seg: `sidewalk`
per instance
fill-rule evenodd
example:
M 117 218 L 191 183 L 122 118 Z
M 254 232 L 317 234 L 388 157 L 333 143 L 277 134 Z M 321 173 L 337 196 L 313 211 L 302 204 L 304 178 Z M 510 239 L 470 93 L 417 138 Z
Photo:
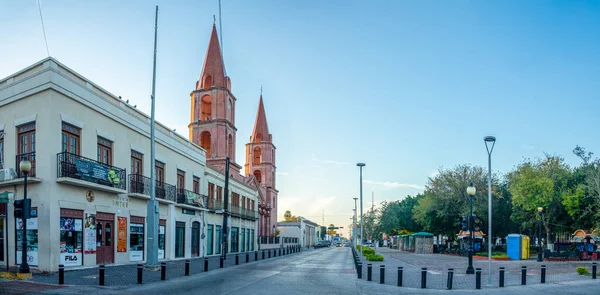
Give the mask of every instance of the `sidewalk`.
M 468 258 L 438 254 L 415 254 L 387 248 L 377 248 L 377 253 L 384 256 L 384 261 L 378 262 L 371 262 L 361 257 L 363 265 L 362 274 L 362 279 L 367 281 L 368 264 L 372 264 L 372 283 L 380 284 L 380 277 L 381 265 L 384 265 L 385 284 L 397 286 L 398 267 L 403 267 L 403 287 L 421 288 L 422 268 L 427 268 L 426 275 L 426 287 L 434 289 L 447 289 L 448 268 L 453 268 L 453 289 L 461 289 L 466 290 L 475 289 L 476 283 L 475 275 L 469 275 L 465 274 L 468 263 Z M 481 277 L 481 289 L 499 288 L 499 266 L 506 267 L 504 286 L 521 286 L 521 266 L 524 265 L 528 267 L 526 278 L 527 285 L 542 283 L 540 267 L 543 264 L 547 265 L 546 276 L 546 283 L 554 283 L 572 281 L 592 280 L 591 276 L 583 276 L 576 274 L 575 269 L 577 265 L 591 265 L 587 262 L 581 263 L 539 263 L 535 261 L 492 261 L 492 286 L 487 286 L 488 274 L 488 266 L 487 261 L 474 261 L 474 268 L 482 268 Z
M 58 284 L 58 272 L 45 274 L 37 273 L 33 273 L 33 279 L 29 281 L 16 281 L 0 280 L 0 294 L 24 294 L 28 293 L 54 289 L 63 287 Z M 133 285 L 137 284 L 137 264 L 129 264 L 127 265 L 106 265 L 105 270 L 105 286 L 120 286 Z M 99 284 L 99 267 L 92 267 L 92 268 L 73 270 L 65 270 L 64 275 L 64 286 L 75 285 L 86 285 L 90 286 Z M 263 260 L 262 256 L 263 250 L 258 252 L 258 260 L 255 260 L 255 252 L 233 253 L 228 253 L 227 258 L 224 262 L 224 267 L 230 267 L 235 266 L 236 255 L 239 255 L 239 265 L 246 264 L 246 254 L 248 254 L 248 262 L 254 262 Z M 173 261 L 166 261 L 166 280 L 185 276 L 185 259 Z M 204 272 L 204 257 L 190 259 L 190 275 L 198 274 Z M 143 283 L 148 283 L 160 281 L 161 272 L 144 270 L 143 273 Z M 297 254 L 293 253 L 279 256 L 279 249 L 264 250 L 264 260 L 268 259 L 270 251 L 272 259 Z M 213 256 L 208 258 L 209 264 L 209 271 L 219 269 L 220 260 L 220 256 Z M 300 253 L 315 251 L 312 248 L 308 250 L 304 247 Z M 277 250 L 277 256 L 273 253 Z

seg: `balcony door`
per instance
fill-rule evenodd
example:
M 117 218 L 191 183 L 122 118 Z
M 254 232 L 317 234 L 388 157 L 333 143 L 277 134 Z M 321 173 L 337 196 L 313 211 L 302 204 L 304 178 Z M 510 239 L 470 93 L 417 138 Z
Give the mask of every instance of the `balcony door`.
M 33 122 L 17 127 L 18 135 L 18 154 L 17 160 L 16 167 L 20 167 L 19 166 L 20 161 L 27 160 L 31 162 L 32 168 L 29 174 L 31 176 L 35 176 L 35 161 L 36 141 L 36 137 L 35 122 Z M 19 170 L 18 172 L 20 178 L 22 176 Z
M 130 176 L 131 182 L 130 186 L 131 188 L 131 192 L 136 193 L 144 193 L 143 180 L 143 154 L 142 154 L 133 150 L 131 152 L 131 172 Z

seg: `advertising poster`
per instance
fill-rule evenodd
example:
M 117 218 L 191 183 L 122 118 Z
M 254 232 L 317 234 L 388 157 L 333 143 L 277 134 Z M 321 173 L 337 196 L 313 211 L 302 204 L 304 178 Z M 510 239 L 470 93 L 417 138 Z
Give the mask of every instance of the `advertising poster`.
M 125 217 L 118 217 L 118 235 L 117 248 L 117 252 L 127 252 L 127 218 Z
M 28 218 L 27 221 L 27 261 L 29 265 L 38 265 L 38 218 Z M 23 220 L 19 218 L 16 218 L 17 239 L 16 250 L 16 260 L 17 264 L 21 264 L 22 262 L 21 240 L 23 236 L 22 232 L 23 224 Z
M 92 254 L 96 253 L 96 215 L 94 214 L 86 213 L 85 224 L 85 230 L 84 235 L 85 237 L 84 254 Z
M 83 231 L 83 220 L 75 218 L 61 217 L 60 220 L 60 264 L 67 266 L 77 266 L 82 265 Z
M 163 225 L 159 225 L 159 239 L 158 254 L 158 258 L 160 259 L 164 259 L 165 257 L 165 226 Z

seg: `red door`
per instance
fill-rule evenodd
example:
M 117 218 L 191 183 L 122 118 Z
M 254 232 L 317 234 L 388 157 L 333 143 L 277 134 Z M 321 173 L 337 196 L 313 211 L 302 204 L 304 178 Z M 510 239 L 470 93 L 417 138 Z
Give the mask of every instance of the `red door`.
M 97 220 L 96 228 L 97 232 L 96 236 L 97 238 L 96 261 L 97 264 L 107 264 L 114 263 L 114 230 L 115 232 L 114 223 L 112 220 Z M 104 214 L 109 215 L 113 215 L 104 213 Z

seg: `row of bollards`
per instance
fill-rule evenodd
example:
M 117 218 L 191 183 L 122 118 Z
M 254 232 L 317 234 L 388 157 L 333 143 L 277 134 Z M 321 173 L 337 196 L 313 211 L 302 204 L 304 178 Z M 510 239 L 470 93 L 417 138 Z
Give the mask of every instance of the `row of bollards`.
M 265 260 L 265 251 L 268 251 L 268 258 L 271 258 L 271 252 L 273 252 L 273 257 L 281 256 L 296 253 L 301 251 L 301 247 L 298 245 L 292 245 L 281 248 L 272 250 L 262 250 L 262 259 Z M 105 265 L 101 264 L 99 267 L 98 285 L 105 286 Z M 143 284 L 143 272 L 144 264 L 137 264 L 137 284 Z M 59 264 L 58 279 L 58 284 L 62 286 L 65 282 L 64 277 L 64 272 L 65 268 L 63 264 Z M 161 262 L 160 268 L 161 274 L 161 280 L 166 280 L 166 262 Z M 184 275 L 186 276 L 190 276 L 190 260 L 186 258 L 185 262 Z M 203 268 L 206 273 L 209 269 L 209 262 L 208 257 L 204 257 L 204 266 Z M 224 260 L 222 256 L 219 259 L 219 267 L 224 268 Z M 239 254 L 235 254 L 235 264 L 239 265 Z M 259 256 L 258 251 L 254 251 L 254 260 L 257 261 Z M 246 263 L 250 262 L 250 254 L 246 251 Z M 358 259 L 357 255 L 355 259 Z M 358 278 L 361 278 L 360 274 Z
M 354 258 L 358 279 L 362 279 L 362 263 L 357 253 L 353 249 Z M 446 290 L 452 290 L 453 284 L 454 269 L 449 267 L 448 272 Z M 481 289 L 481 276 L 482 268 L 476 268 L 475 275 L 475 289 Z M 499 267 L 499 287 L 505 287 L 505 267 Z M 426 288 L 427 284 L 427 268 L 421 268 L 421 288 Z M 527 285 L 527 266 L 521 266 L 521 285 Z M 401 287 L 403 284 L 403 267 L 398 267 L 397 272 L 397 286 Z M 540 282 L 545 285 L 546 282 L 546 265 L 541 265 L 541 273 Z M 380 284 L 385 284 L 385 265 L 380 265 Z M 367 281 L 372 281 L 372 263 L 367 263 Z M 597 279 L 597 263 L 593 262 L 592 265 L 592 279 Z

